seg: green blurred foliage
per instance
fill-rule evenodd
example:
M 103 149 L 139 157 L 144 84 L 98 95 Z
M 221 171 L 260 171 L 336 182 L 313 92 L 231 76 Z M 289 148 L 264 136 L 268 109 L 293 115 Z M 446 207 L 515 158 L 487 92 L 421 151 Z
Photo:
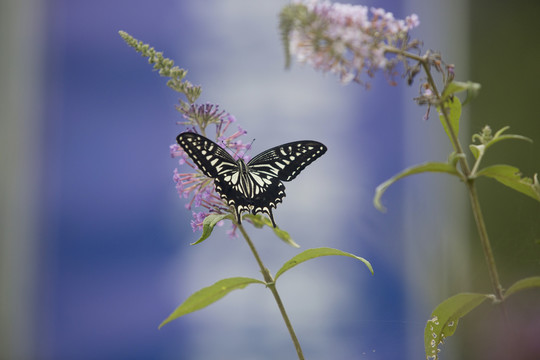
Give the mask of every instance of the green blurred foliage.
M 534 140 L 533 144 L 520 141 L 510 141 L 493 148 L 484 160 L 484 166 L 500 163 L 505 163 L 519 168 L 524 175 L 531 177 L 536 172 L 540 173 L 540 114 L 538 110 L 540 71 L 540 43 L 538 39 L 538 15 L 540 11 L 540 2 L 527 0 L 507 1 L 479 0 L 471 2 L 471 79 L 482 84 L 481 94 L 472 104 L 470 115 L 470 133 L 479 132 L 484 125 L 489 124 L 494 131 L 508 124 L 511 133 L 524 135 Z M 480 179 L 478 183 L 480 199 L 503 285 L 508 286 L 520 278 L 540 274 L 540 203 L 488 179 Z M 490 291 L 484 261 L 476 261 L 477 278 L 472 279 L 478 291 Z M 478 260 L 483 260 L 479 243 L 473 243 L 473 250 Z M 476 228 L 472 227 L 472 235 L 476 237 Z
M 492 148 L 484 160 L 484 166 L 503 163 L 518 167 L 524 175 L 532 177 L 535 172 L 540 173 L 540 114 L 538 110 L 540 71 L 540 43 L 538 39 L 538 16 L 540 12 L 540 1 L 524 0 L 476 0 L 470 2 L 470 46 L 471 66 L 470 79 L 482 85 L 481 95 L 470 104 L 470 133 L 478 133 L 484 125 L 489 124 L 494 131 L 508 125 L 511 133 L 524 135 L 532 139 L 534 144 L 522 141 L 509 141 Z M 540 203 L 486 178 L 477 182 L 480 199 L 502 284 L 506 288 L 519 279 L 529 276 L 540 275 Z M 504 321 L 500 307 L 485 305 L 470 314 L 464 321 L 459 333 L 460 344 L 456 359 L 540 359 L 539 349 L 535 346 L 540 328 L 540 290 L 536 289 L 521 292 L 505 302 L 509 322 Z M 484 259 L 479 243 L 475 225 L 471 221 L 471 249 L 473 256 L 471 276 L 471 291 L 492 292 Z

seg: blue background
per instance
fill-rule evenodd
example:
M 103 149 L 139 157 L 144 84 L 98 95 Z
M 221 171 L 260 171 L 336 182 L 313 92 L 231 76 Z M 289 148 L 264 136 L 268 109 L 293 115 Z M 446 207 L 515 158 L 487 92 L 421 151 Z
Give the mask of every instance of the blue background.
M 260 150 L 278 143 L 313 135 L 289 124 L 296 119 L 280 108 L 279 97 L 274 105 L 256 110 L 268 117 L 279 116 L 288 120 L 276 134 L 241 113 L 243 103 L 249 103 L 249 95 L 240 93 L 237 106 L 226 104 L 219 92 L 230 91 L 214 51 L 220 50 L 240 64 L 254 62 L 252 51 L 260 46 L 221 35 L 218 26 L 202 30 L 200 21 L 189 9 L 192 4 L 169 1 L 151 2 L 65 2 L 56 2 L 49 10 L 49 28 L 47 52 L 45 137 L 47 153 L 44 157 L 43 230 L 43 279 L 40 283 L 46 296 L 40 307 L 39 353 L 54 359 L 215 358 L 252 358 L 249 354 L 264 352 L 254 357 L 273 359 L 279 352 L 272 347 L 281 347 L 285 358 L 294 354 L 283 326 L 277 318 L 278 334 L 266 344 L 258 336 L 243 342 L 247 330 L 235 325 L 236 319 L 214 325 L 217 335 L 211 336 L 195 324 L 201 312 L 157 330 L 157 326 L 190 292 L 177 290 L 186 282 L 187 273 L 170 274 L 176 260 L 196 250 L 185 246 L 196 238 L 189 226 L 190 215 L 177 198 L 171 178 L 175 162 L 168 157 L 168 146 L 182 128 L 174 125 L 180 118 L 174 107 L 178 95 L 172 92 L 142 58 L 124 44 L 117 34 L 117 30 L 124 30 L 157 48 L 189 71 L 188 80 L 203 85 L 204 101 L 216 102 L 236 116 L 239 122 L 256 140 L 254 148 Z M 369 280 L 370 310 L 360 322 L 345 318 L 328 321 L 329 332 L 345 346 L 343 354 L 362 353 L 368 359 L 405 352 L 403 289 L 399 275 L 379 264 L 376 249 L 369 251 L 364 245 L 362 254 L 375 264 L 377 279 L 369 279 L 369 273 L 356 264 L 331 265 L 335 260 L 318 263 L 325 271 L 358 272 Z M 399 107 L 382 108 L 377 102 L 390 102 L 400 91 L 389 88 L 384 79 L 376 80 L 376 89 L 367 94 L 357 85 L 343 90 L 335 78 L 318 80 L 317 87 L 329 86 L 370 98 L 374 102 L 365 110 L 364 139 L 358 133 L 361 128 L 353 123 L 349 131 L 343 131 L 338 119 L 313 118 L 310 123 L 323 137 L 326 128 L 338 136 L 317 138 L 332 148 L 346 144 L 352 155 L 339 163 L 340 176 L 352 179 L 351 194 L 357 181 L 366 189 L 373 189 L 379 180 L 400 168 L 403 159 L 395 155 L 374 160 L 381 164 L 367 181 L 359 181 L 362 169 L 356 168 L 355 160 L 381 141 L 385 142 L 385 153 L 397 153 L 401 143 L 399 123 L 380 138 L 388 124 L 384 118 L 399 118 Z M 349 237 L 358 232 L 384 239 L 396 238 L 393 215 L 379 216 L 369 202 L 362 203 L 376 218 L 371 230 L 362 230 L 358 218 L 361 212 L 356 204 L 331 204 L 345 226 L 341 236 Z M 280 71 L 285 77 L 299 68 L 284 73 L 277 24 L 278 5 L 267 9 L 276 21 L 263 31 L 272 35 L 273 59 L 278 60 L 270 68 L 263 57 L 256 71 Z M 194 270 L 208 272 L 208 281 L 193 279 L 194 290 L 222 278 L 223 269 L 209 270 L 204 257 Z M 345 293 L 350 299 L 333 306 L 366 301 L 365 296 L 353 290 Z M 255 77 L 243 78 L 241 71 L 235 78 L 254 87 L 265 87 L 264 81 Z M 231 295 L 230 311 L 240 311 L 234 305 L 244 296 L 248 302 L 254 291 Z M 244 261 L 257 273 L 249 254 L 231 252 L 232 261 Z M 317 358 L 317 345 L 304 339 L 307 358 Z M 270 237 L 272 244 L 289 257 L 295 254 Z M 313 187 L 312 197 L 332 186 L 332 182 Z M 197 349 L 193 342 L 208 348 L 215 347 L 218 355 L 212 355 Z M 359 108 L 352 103 L 343 116 L 354 117 Z M 200 74 L 209 71 L 208 67 L 218 67 L 213 78 L 203 78 Z M 269 301 L 255 308 L 263 312 L 276 306 Z M 302 294 L 302 286 L 291 285 L 290 296 Z M 336 351 L 330 337 L 323 342 L 326 351 Z M 394 242 L 387 251 L 391 256 L 399 251 L 399 243 Z M 321 245 L 340 247 L 329 239 L 321 239 Z M 290 226 L 281 225 L 298 237 L 303 234 Z M 306 240 L 297 239 L 305 249 L 315 245 Z M 300 339 L 315 336 L 299 328 Z M 351 287 L 360 276 L 347 275 Z M 317 104 L 313 103 L 307 113 L 317 112 Z M 354 252 L 359 245 L 352 244 L 345 249 Z M 245 19 L 247 33 L 254 24 Z M 195 54 L 198 50 L 208 53 L 209 58 Z M 203 10 L 199 17 L 209 16 L 210 10 Z M 308 68 L 311 77 L 322 77 Z M 396 198 L 391 195 L 386 200 L 395 204 Z M 229 339 L 224 334 L 239 331 Z M 265 330 L 267 324 L 252 325 Z M 293 189 L 286 201 L 293 201 Z M 285 218 L 276 210 L 276 218 Z
M 20 347 L 34 359 L 261 359 L 294 358 L 294 351 L 274 303 L 266 289 L 254 286 L 231 294 L 218 303 L 157 330 L 159 323 L 191 293 L 226 276 L 261 276 L 242 239 L 229 239 L 222 228 L 203 244 L 190 248 L 197 235 L 190 228 L 191 215 L 176 194 L 171 175 L 178 163 L 169 157 L 169 146 L 183 128 L 175 124 L 181 117 L 174 107 L 179 97 L 117 34 L 121 29 L 162 51 L 180 66 L 189 70 L 188 79 L 204 88 L 200 102 L 214 102 L 235 116 L 248 133 L 244 141 L 254 140 L 254 153 L 287 141 L 311 138 L 325 143 L 330 151 L 287 187 L 287 198 L 275 212 L 276 220 L 304 249 L 321 246 L 336 247 L 369 259 L 376 270 L 373 278 L 361 264 L 345 258 L 319 259 L 296 268 L 280 280 L 279 289 L 308 359 L 363 359 L 418 358 L 423 356 L 423 326 L 435 304 L 458 291 L 483 289 L 486 283 L 470 277 L 469 247 L 459 248 L 462 234 L 468 230 L 460 184 L 437 182 L 430 176 L 394 186 L 383 199 L 389 211 L 383 215 L 374 209 L 370 200 L 377 185 L 403 168 L 427 160 L 444 161 L 448 148 L 436 118 L 422 122 L 423 109 L 407 105 L 417 93 L 417 87 L 390 87 L 379 73 L 368 92 L 358 85 L 343 86 L 334 78 L 297 65 L 285 72 L 276 16 L 285 2 L 217 1 L 210 3 L 190 1 L 46 1 L 35 12 L 41 20 L 36 49 L 40 55 L 38 99 L 23 98 L 29 108 L 40 104 L 41 116 L 32 120 L 36 150 L 32 152 L 37 196 L 32 200 L 37 232 L 32 274 L 31 316 Z M 437 45 L 437 22 L 443 9 L 425 7 L 409 11 L 403 1 L 363 1 L 363 5 L 384 7 L 400 18 L 418 11 L 422 26 L 415 35 L 426 41 L 426 49 Z M 275 238 L 269 231 L 249 230 L 267 265 L 274 273 L 284 261 L 298 253 Z M 450 355 L 460 352 L 457 336 L 444 348 Z M 537 258 L 529 258 L 526 275 L 538 270 Z M 463 54 L 455 55 L 457 68 L 468 68 Z M 533 224 L 538 217 L 538 207 L 528 213 Z M 441 49 L 462 46 L 455 40 Z M 538 165 L 536 154 L 526 164 Z M 539 227 L 528 227 L 533 238 Z M 451 195 L 443 199 L 442 189 Z

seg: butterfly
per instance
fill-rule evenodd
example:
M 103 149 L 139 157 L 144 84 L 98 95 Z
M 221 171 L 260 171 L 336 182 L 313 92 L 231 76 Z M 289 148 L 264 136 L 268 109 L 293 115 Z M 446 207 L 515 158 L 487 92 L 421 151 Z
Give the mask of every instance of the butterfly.
M 177 141 L 180 146 L 195 163 L 204 175 L 214 179 L 215 190 L 228 205 L 234 209 L 236 220 L 241 225 L 241 213 L 245 211 L 252 212 L 253 214 L 264 213 L 268 215 L 274 228 L 276 225 L 272 212 L 285 196 L 285 187 L 281 181 L 290 181 L 297 177 L 304 168 L 322 155 L 327 151 L 327 147 L 320 142 L 308 140 L 291 142 L 268 149 L 255 156 L 247 163 L 242 159 L 235 160 L 225 149 L 209 139 L 196 133 L 186 132 L 177 135 Z

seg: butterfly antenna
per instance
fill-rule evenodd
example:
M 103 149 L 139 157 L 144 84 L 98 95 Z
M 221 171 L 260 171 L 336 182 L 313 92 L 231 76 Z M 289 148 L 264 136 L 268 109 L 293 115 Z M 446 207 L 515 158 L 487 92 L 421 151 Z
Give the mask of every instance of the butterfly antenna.
M 242 158 L 244 157 L 247 152 L 247 151 L 251 149 L 253 144 L 255 140 L 254 138 L 248 146 L 247 145 L 244 152 L 242 156 Z
M 226 148 L 231 155 L 236 159 L 237 159 L 238 151 L 239 150 L 232 148 L 233 147 L 229 146 L 229 142 L 223 140 L 218 143 L 218 144 L 222 147 Z

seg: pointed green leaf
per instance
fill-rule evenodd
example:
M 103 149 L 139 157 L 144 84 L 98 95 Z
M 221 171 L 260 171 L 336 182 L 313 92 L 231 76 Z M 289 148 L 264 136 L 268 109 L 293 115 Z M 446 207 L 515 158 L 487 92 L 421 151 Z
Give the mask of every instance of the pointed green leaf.
M 247 214 L 242 218 L 249 219 L 255 227 L 260 228 L 267 226 L 271 228 L 274 232 L 276 236 L 291 246 L 297 248 L 301 247 L 291 238 L 288 232 L 277 227 L 274 228 L 271 221 L 268 217 L 259 214 L 255 215 L 251 214 Z
M 445 98 L 458 92 L 467 91 L 467 95 L 465 100 L 462 105 L 464 105 L 470 101 L 478 95 L 481 85 L 477 83 L 474 83 L 469 81 L 465 82 L 454 81 L 447 85 L 443 92 L 442 97 Z
M 511 134 L 505 134 L 507 135 L 495 136 L 487 145 L 486 143 L 486 147 L 489 147 L 498 142 L 504 140 L 521 140 L 526 141 L 531 143 L 534 141 L 533 140 L 527 137 L 521 135 Z
M 461 115 L 461 110 L 462 108 L 461 103 L 458 97 L 453 97 L 444 102 L 444 105 L 449 118 L 450 125 L 454 133 L 457 137 L 459 133 L 459 123 Z M 451 134 L 444 116 L 440 108 L 438 108 L 439 116 L 440 121 L 451 142 L 453 142 Z
M 515 283 L 505 292 L 504 297 L 505 299 L 516 292 L 535 287 L 540 287 L 540 276 L 535 276 L 537 277 L 531 277 L 520 280 Z
M 526 141 L 532 143 L 532 139 L 529 138 L 521 135 L 513 134 L 502 134 L 511 127 L 505 126 L 497 131 L 493 137 L 485 144 L 486 148 L 486 149 L 495 144 L 503 140 L 521 140 Z M 475 138 L 474 136 L 473 139 Z
M 278 271 L 275 276 L 275 281 L 280 276 L 286 271 L 289 270 L 299 264 L 308 260 L 323 256 L 338 255 L 343 256 L 347 256 L 359 260 L 365 264 L 373 275 L 373 269 L 369 261 L 361 257 L 336 249 L 323 247 L 324 248 L 317 248 L 309 249 L 295 256 L 286 262 Z
M 159 326 L 159 328 L 172 321 L 182 316 L 201 309 L 219 300 L 233 290 L 245 288 L 248 284 L 259 283 L 265 285 L 265 283 L 257 279 L 242 277 L 237 277 L 233 278 L 229 278 L 221 280 L 210 286 L 202 289 L 194 293 L 190 296 L 163 321 Z
M 278 227 L 274 228 L 272 227 L 273 230 L 275 235 L 282 240 L 291 246 L 297 248 L 301 247 L 293 240 L 288 232 Z
M 456 168 L 457 165 L 461 158 L 465 158 L 467 157 L 463 154 L 458 154 L 455 152 L 451 152 L 448 157 L 448 164 L 455 168 Z
M 230 214 L 209 214 L 203 221 L 203 229 L 201 237 L 195 242 L 194 242 L 189 245 L 195 245 L 200 243 L 208 238 L 211 234 L 214 228 L 218 222 L 226 218 L 232 219 L 232 215 Z
M 468 81 L 466 84 L 467 84 L 467 94 L 465 99 L 462 104 L 462 106 L 466 105 L 469 102 L 478 96 L 481 86 L 479 83 L 476 83 Z
M 279 21 L 279 26 L 281 34 L 281 39 L 285 57 L 285 68 L 288 69 L 290 68 L 291 59 L 290 46 L 290 32 L 294 29 L 295 21 L 295 12 L 297 11 L 297 7 L 293 5 L 289 5 L 284 7 L 279 15 L 280 23 Z
M 485 126 L 480 133 L 472 135 L 472 141 L 479 141 L 482 145 L 470 145 L 473 146 L 485 146 L 484 152 L 488 148 L 497 143 L 503 140 L 521 140 L 533 143 L 532 139 L 526 137 L 521 135 L 513 134 L 502 134 L 511 127 L 507 126 L 500 129 L 493 136 L 490 126 Z
M 468 146 L 475 159 L 477 159 L 480 157 L 478 156 L 483 156 L 484 152 L 485 152 L 486 146 L 482 144 L 480 145 L 476 145 L 472 144 Z
M 474 91 L 478 92 L 481 87 L 481 85 L 470 81 L 464 82 L 457 81 L 453 81 L 447 85 L 443 91 L 442 97 L 444 97 L 448 96 L 464 91 Z
M 472 140 L 473 142 L 477 141 L 481 143 L 477 145 L 473 144 L 469 145 L 470 150 L 477 161 L 474 166 L 474 170 L 478 167 L 480 162 L 482 158 L 490 147 L 499 142 L 503 140 L 521 140 L 525 141 L 532 142 L 532 140 L 526 137 L 520 135 L 512 134 L 507 134 L 503 135 L 504 132 L 509 129 L 509 125 L 500 129 L 493 135 L 490 127 L 486 125 L 481 132 L 473 135 Z
M 533 179 L 526 177 L 521 177 L 521 175 L 518 168 L 507 165 L 494 165 L 485 168 L 477 172 L 477 177 L 486 176 L 494 179 L 507 186 L 532 198 L 540 202 L 540 183 L 539 185 L 537 174 L 534 175 Z
M 245 214 L 242 219 L 246 219 L 250 220 L 253 225 L 257 228 L 261 228 L 268 224 L 272 225 L 271 224 L 271 221 L 265 217 L 259 214 L 254 215 L 252 214 Z
M 439 172 L 448 173 L 456 176 L 461 177 L 461 175 L 454 165 L 447 163 L 429 162 L 423 164 L 417 165 L 406 169 L 400 173 L 389 179 L 381 184 L 376 188 L 375 195 L 373 201 L 374 205 L 378 210 L 383 212 L 386 210 L 380 201 L 382 196 L 389 186 L 404 177 L 415 174 L 426 172 Z
M 457 327 L 459 319 L 478 306 L 487 299 L 492 297 L 492 295 L 479 294 L 475 293 L 461 293 L 447 299 L 437 306 L 432 314 L 432 318 L 428 320 L 425 329 L 424 339 L 426 359 L 437 360 L 439 351 L 438 348 L 444 341 L 448 337 L 454 334 Z
M 315 13 L 309 12 L 306 6 L 300 3 L 294 3 L 283 7 L 279 15 L 279 27 L 281 34 L 282 43 L 285 56 L 285 67 L 287 70 L 290 66 L 291 61 L 290 44 L 290 33 L 299 27 L 307 27 L 317 19 L 317 15 Z

